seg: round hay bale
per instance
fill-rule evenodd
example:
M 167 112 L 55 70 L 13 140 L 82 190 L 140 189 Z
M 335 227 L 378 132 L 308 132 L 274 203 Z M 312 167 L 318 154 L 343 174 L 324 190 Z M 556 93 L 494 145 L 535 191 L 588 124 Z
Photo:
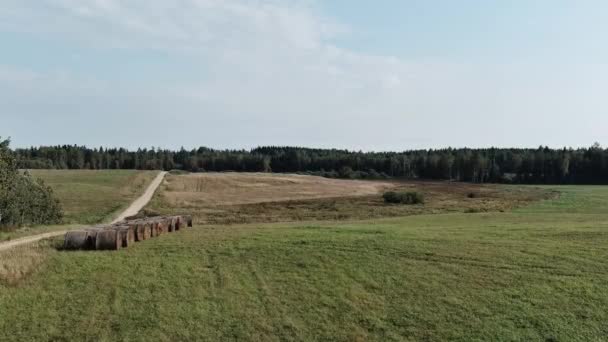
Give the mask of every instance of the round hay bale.
M 182 225 L 182 221 L 181 216 L 174 216 L 173 219 L 174 221 L 175 231 L 177 231 L 181 229 L 183 224 Z
M 138 221 L 130 221 L 125 224 L 132 230 L 133 234 L 134 241 L 143 241 L 143 231 L 141 234 L 139 230 L 139 225 Z
M 164 219 L 158 219 L 157 223 L 158 231 L 158 235 L 161 235 L 168 232 L 167 225 Z
M 117 229 L 105 229 L 97 232 L 95 242 L 95 250 L 117 250 L 121 248 L 122 244 L 121 232 Z
M 97 233 L 102 229 L 100 228 L 90 228 L 85 230 L 87 233 L 87 243 L 86 249 L 90 250 L 94 250 L 96 245 L 96 241 Z
M 87 231 L 70 231 L 65 234 L 63 248 L 67 250 L 73 250 L 86 249 L 87 245 Z
M 151 230 L 151 237 L 157 237 L 158 235 L 157 227 L 157 223 L 156 221 L 152 221 L 150 222 Z
M 167 217 L 168 223 L 168 232 L 173 232 L 175 231 L 175 227 L 176 223 L 174 218 L 170 217 L 168 219 Z
M 135 237 L 136 241 L 143 241 L 146 239 L 145 228 L 144 224 L 139 222 L 137 223 L 135 223 L 135 229 L 134 227 Z
M 155 236 L 158 236 L 162 234 L 163 233 L 162 220 L 159 219 L 155 219 L 153 222 L 154 229 L 155 233 Z
M 152 226 L 149 222 L 145 222 L 143 223 L 144 229 L 144 240 L 150 239 L 152 235 Z
M 161 220 L 163 228 L 163 233 L 167 233 L 170 232 L 171 220 L 165 217 L 163 218 L 161 218 Z
M 125 226 L 127 227 L 129 231 L 128 236 L 129 244 L 131 244 L 135 243 L 135 230 L 134 228 L 130 226 Z
M 135 240 L 135 236 L 133 228 L 132 230 L 129 226 L 118 226 L 114 228 L 119 231 L 121 239 L 122 247 L 125 248 L 129 247 L 130 245 L 134 244 Z
M 182 216 L 184 220 L 186 223 L 187 227 L 193 227 L 193 223 L 192 216 L 190 215 L 184 215 Z

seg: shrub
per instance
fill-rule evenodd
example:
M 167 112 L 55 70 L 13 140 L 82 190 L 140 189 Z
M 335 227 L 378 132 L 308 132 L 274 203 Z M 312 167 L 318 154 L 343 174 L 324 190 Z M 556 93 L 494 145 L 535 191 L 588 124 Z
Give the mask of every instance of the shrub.
M 469 192 L 467 195 L 467 197 L 472 199 L 475 198 L 479 197 L 479 195 L 477 193 L 473 192 Z
M 176 169 L 173 169 L 169 171 L 169 174 L 174 175 L 186 175 L 191 173 L 188 171 Z
M 15 160 L 9 148 L 9 140 L 0 141 L 0 226 L 9 227 L 15 227 L 27 224 L 39 224 L 60 223 L 62 216 L 62 211 L 59 202 L 54 197 L 52 189 L 44 184 L 42 180 L 38 179 L 34 179 L 26 172 L 22 174 L 17 170 Z
M 354 179 L 356 176 L 352 168 L 347 166 L 343 167 L 342 167 L 339 172 L 339 175 L 341 178 Z
M 424 197 L 422 193 L 416 192 L 402 192 L 388 191 L 383 194 L 383 198 L 386 203 L 405 204 L 424 204 Z

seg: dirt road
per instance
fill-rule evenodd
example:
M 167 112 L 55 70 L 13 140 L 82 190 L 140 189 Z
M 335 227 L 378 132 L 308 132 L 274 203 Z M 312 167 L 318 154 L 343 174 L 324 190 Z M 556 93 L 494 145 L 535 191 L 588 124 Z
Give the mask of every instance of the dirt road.
M 167 172 L 163 171 L 158 174 L 156 178 L 152 181 L 144 193 L 138 198 L 124 211 L 114 220 L 113 219 L 112 223 L 116 223 L 122 221 L 127 217 L 135 215 L 142 209 L 143 209 L 153 196 L 156 190 L 162 182 Z
M 159 173 L 155 179 L 150 184 L 143 194 L 138 198 L 111 223 L 115 223 L 123 220 L 127 217 L 137 214 L 151 199 L 155 192 L 162 182 L 166 174 L 164 171 Z M 5 242 L 0 243 L 0 251 L 7 250 L 20 245 L 26 244 L 53 237 L 65 234 L 68 231 L 57 231 L 30 236 L 25 237 Z

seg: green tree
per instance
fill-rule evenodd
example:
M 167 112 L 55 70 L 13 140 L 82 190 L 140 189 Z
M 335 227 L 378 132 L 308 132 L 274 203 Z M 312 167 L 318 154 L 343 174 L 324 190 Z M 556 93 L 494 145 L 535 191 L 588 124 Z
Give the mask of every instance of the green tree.
M 54 198 L 52 189 L 44 184 L 42 180 L 35 180 L 26 172 L 22 174 L 18 171 L 16 161 L 12 152 L 9 148 L 10 141 L 0 139 L 0 226 L 20 226 L 26 224 L 36 224 L 59 223 L 62 217 L 62 211 L 59 202 Z

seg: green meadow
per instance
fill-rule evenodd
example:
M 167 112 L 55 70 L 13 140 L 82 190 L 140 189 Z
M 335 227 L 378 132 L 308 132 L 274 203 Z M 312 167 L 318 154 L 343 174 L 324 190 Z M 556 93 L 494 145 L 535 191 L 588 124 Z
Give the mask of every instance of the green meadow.
M 32 176 L 43 179 L 47 185 L 51 186 L 56 196 L 59 200 L 64 210 L 64 222 L 69 223 L 75 223 L 86 224 L 97 223 L 110 219 L 112 215 L 127 207 L 131 202 L 141 194 L 156 175 L 157 171 L 117 170 L 29 170 Z
M 223 340 L 286 341 L 294 340 L 379 341 L 457 340 L 462 341 L 597 341 L 607 339 L 608 298 L 608 186 L 565 186 L 550 188 L 560 191 L 562 196 L 503 213 L 450 213 L 361 221 L 199 226 L 144 242 L 120 252 L 64 252 L 54 249 L 57 239 L 30 248 L 41 256 L 37 269 L 17 282 L 0 282 L 0 341 L 64 340 L 127 341 Z

